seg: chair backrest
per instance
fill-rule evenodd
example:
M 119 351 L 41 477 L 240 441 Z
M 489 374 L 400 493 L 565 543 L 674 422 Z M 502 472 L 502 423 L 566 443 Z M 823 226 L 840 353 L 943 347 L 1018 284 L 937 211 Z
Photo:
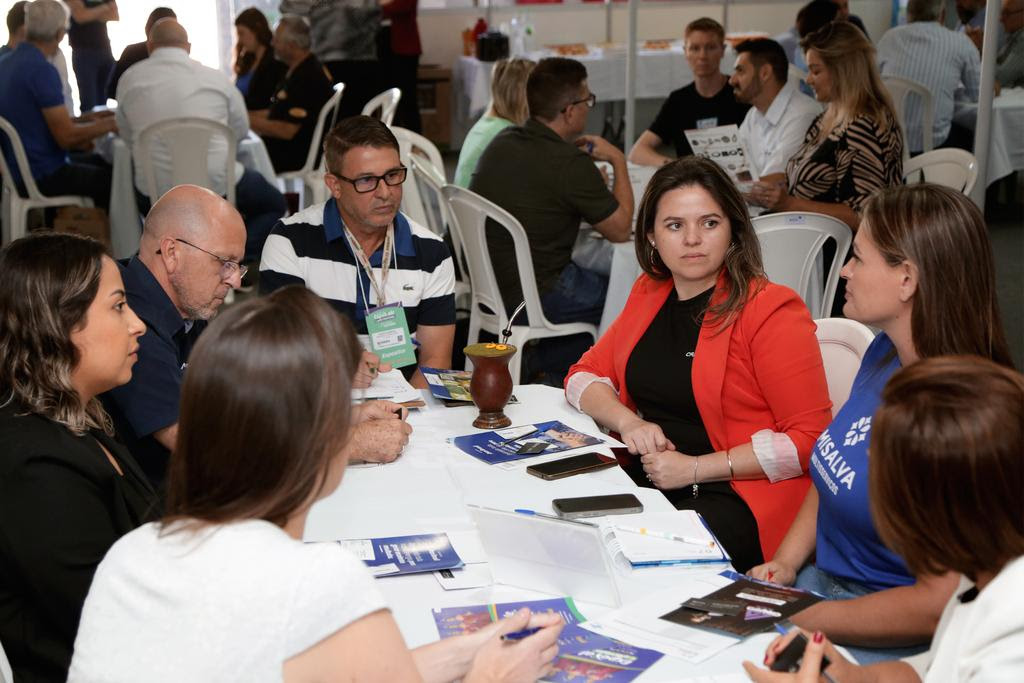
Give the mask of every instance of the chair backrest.
M 494 312 L 500 327 L 505 327 L 509 321 L 494 271 L 486 238 L 486 228 L 489 219 L 508 232 L 512 238 L 527 315 L 532 327 L 551 326 L 542 312 L 526 231 L 518 220 L 507 211 L 470 190 L 449 184 L 444 186 L 443 193 L 449 204 L 452 218 L 461 237 L 473 286 L 473 305 L 477 310 L 481 304 Z
M 344 83 L 334 84 L 334 93 L 320 110 L 310 143 L 305 163 L 296 173 L 324 172 L 324 159 L 320 152 L 322 146 L 326 122 L 329 116 L 333 124 L 338 106 L 344 91 Z
M 934 101 L 931 92 L 923 85 L 909 79 L 890 75 L 885 75 L 882 79 L 892 98 L 897 116 L 902 126 L 904 134 L 904 148 L 906 152 L 919 150 L 927 151 L 932 150 L 934 146 L 933 136 L 934 132 Z M 922 138 L 920 147 L 916 146 L 917 140 L 910 140 L 907 136 L 909 117 L 911 113 L 916 114 L 918 110 L 913 106 L 915 97 L 919 98 Z M 916 115 L 913 120 L 917 120 Z
M 0 683 L 13 683 L 13 674 L 8 660 L 3 648 L 2 643 L 0 643 Z
M 834 417 L 848 398 L 855 378 L 867 349 L 875 337 L 870 328 L 858 322 L 843 318 L 823 318 L 815 321 L 817 327 L 816 333 L 823 360 L 832 407 L 832 413 Z
M 237 143 L 234 132 L 227 126 L 219 122 L 195 117 L 184 117 L 164 120 L 150 125 L 140 133 L 137 149 L 133 153 L 134 164 L 141 168 L 145 189 L 153 203 L 171 188 L 181 184 L 193 184 L 214 190 L 209 163 L 209 154 L 214 138 L 221 138 L 225 147 L 225 190 L 229 202 L 235 204 L 235 166 Z M 171 161 L 171 175 L 167 186 L 158 185 L 153 164 L 153 153 L 159 144 L 169 156 Z
M 770 281 L 790 287 L 800 295 L 808 306 L 813 317 L 826 317 L 831 307 L 844 259 L 852 241 L 852 232 L 846 224 L 839 220 L 823 214 L 796 212 L 783 212 L 755 217 L 752 222 L 760 243 L 766 273 Z M 836 256 L 824 280 L 822 291 L 813 291 L 812 273 L 816 272 L 822 248 L 829 238 L 836 241 Z
M 42 196 L 35 183 L 23 144 L 17 131 L 7 119 L 0 117 L 0 130 L 3 134 L 0 138 L 0 173 L 3 179 L 3 185 L 10 192 L 12 197 L 22 197 L 14 178 L 13 170 L 9 167 L 6 153 L 9 149 L 13 154 L 18 171 L 23 183 L 29 199 L 40 199 Z
M 903 171 L 905 184 L 912 184 L 924 182 L 934 183 L 960 191 L 966 195 L 970 195 L 976 182 L 978 171 L 976 159 L 973 154 L 965 150 L 954 148 L 942 148 L 920 154 L 904 162 Z
M 412 169 L 412 160 L 417 157 L 431 166 L 435 177 L 440 176 L 442 186 L 444 182 L 444 163 L 440 153 L 430 140 L 412 131 L 399 127 L 390 127 L 399 142 L 399 154 L 402 162 L 407 168 Z M 421 184 L 414 175 L 403 185 L 402 211 L 413 220 L 421 224 L 430 226 L 430 215 L 432 208 L 424 196 Z
M 432 165 L 417 155 L 412 156 L 412 166 L 415 179 L 420 183 L 425 207 L 436 208 L 427 212 L 427 226 L 436 234 L 443 236 L 446 230 L 450 234 L 454 252 L 453 256 L 458 265 L 462 283 L 471 286 L 471 276 L 463 242 L 458 224 L 451 216 L 451 210 L 443 190 L 445 184 L 442 178 L 438 178 Z
M 379 119 L 385 123 L 385 125 L 391 126 L 399 101 L 403 95 L 399 88 L 391 88 L 370 99 L 363 108 L 362 115 L 373 116 L 379 110 Z

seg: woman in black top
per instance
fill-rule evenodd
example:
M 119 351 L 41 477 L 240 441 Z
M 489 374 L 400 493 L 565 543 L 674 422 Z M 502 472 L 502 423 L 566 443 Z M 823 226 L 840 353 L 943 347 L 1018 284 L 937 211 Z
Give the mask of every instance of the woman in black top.
M 140 337 L 146 328 L 127 305 L 119 268 L 97 241 L 69 234 L 46 233 L 14 241 L 0 253 L 0 636 L 17 682 L 65 680 L 81 610 L 97 565 L 117 538 L 156 515 L 156 494 L 130 454 L 114 440 L 110 421 L 96 396 L 130 380 Z
M 240 13 L 235 21 L 236 33 L 235 61 L 236 85 L 245 97 L 247 110 L 253 111 L 269 109 L 275 90 L 287 72 L 287 66 L 275 58 L 271 43 L 273 36 L 267 20 L 261 11 L 255 8 L 249 8 Z

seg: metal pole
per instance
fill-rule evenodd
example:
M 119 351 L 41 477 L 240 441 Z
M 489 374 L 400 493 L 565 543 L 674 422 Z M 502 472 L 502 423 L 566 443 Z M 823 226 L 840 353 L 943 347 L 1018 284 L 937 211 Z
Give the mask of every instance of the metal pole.
M 604 0 L 605 10 L 605 16 L 606 30 L 605 41 L 609 44 L 612 40 L 612 25 L 613 21 L 612 10 L 612 0 Z
M 636 87 L 637 32 L 638 0 L 628 0 L 628 34 L 626 58 L 625 126 L 624 133 L 624 147 L 627 153 L 634 141 L 635 131 L 636 99 L 635 95 Z
M 984 211 L 989 155 L 991 140 L 992 111 L 994 92 L 995 60 L 997 49 L 998 26 L 1000 6 L 999 0 L 987 0 L 982 51 L 980 89 L 976 124 L 974 153 L 978 166 L 978 174 L 977 181 L 971 195 L 972 200 Z

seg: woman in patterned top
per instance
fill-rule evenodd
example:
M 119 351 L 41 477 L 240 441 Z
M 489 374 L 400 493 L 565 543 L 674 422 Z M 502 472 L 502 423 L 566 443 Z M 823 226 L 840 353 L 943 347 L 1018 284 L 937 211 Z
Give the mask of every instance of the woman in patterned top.
M 902 184 L 903 136 L 890 98 L 882 83 L 876 65 L 874 47 L 856 27 L 845 22 L 832 22 L 802 39 L 809 71 L 807 80 L 819 101 L 828 106 L 812 124 L 802 146 L 787 165 L 788 191 L 779 184 L 757 183 L 751 192 L 756 202 L 775 211 L 804 211 L 828 214 L 841 220 L 856 231 L 862 205 L 876 190 Z

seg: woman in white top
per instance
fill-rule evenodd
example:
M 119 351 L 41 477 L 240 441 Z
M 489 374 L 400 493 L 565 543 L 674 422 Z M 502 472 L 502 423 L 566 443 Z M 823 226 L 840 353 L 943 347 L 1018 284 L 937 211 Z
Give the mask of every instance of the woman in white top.
M 84 608 L 69 676 L 69 681 L 281 681 L 344 680 L 373 681 L 527 681 L 546 675 L 556 651 L 561 619 L 522 612 L 471 635 L 449 639 L 409 651 L 367 568 L 336 544 L 302 544 L 306 516 L 313 503 L 337 489 L 346 466 L 344 451 L 351 421 L 351 382 L 360 352 L 351 324 L 305 288 L 289 287 L 230 309 L 215 320 L 195 347 L 183 386 L 178 445 L 169 469 L 166 512 L 161 522 L 143 526 L 118 541 L 99 566 Z M 541 627 L 539 632 L 514 644 L 502 642 L 501 634 L 529 627 Z
M 1024 462 L 1024 376 L 989 360 L 971 356 L 944 356 L 920 361 L 895 374 L 883 391 L 882 402 L 872 420 L 872 466 L 869 471 L 869 492 L 873 516 L 882 539 L 905 559 L 913 574 L 961 573 L 961 580 L 942 613 L 929 652 L 908 659 L 859 667 L 845 660 L 819 632 L 813 633 L 798 674 L 769 673 L 746 661 L 744 665 L 754 682 L 819 681 L 823 654 L 831 661 L 825 673 L 838 683 L 885 681 L 938 683 L 953 682 L 1018 682 L 1024 679 Z M 770 666 L 795 633 L 778 638 L 769 648 L 764 663 Z

